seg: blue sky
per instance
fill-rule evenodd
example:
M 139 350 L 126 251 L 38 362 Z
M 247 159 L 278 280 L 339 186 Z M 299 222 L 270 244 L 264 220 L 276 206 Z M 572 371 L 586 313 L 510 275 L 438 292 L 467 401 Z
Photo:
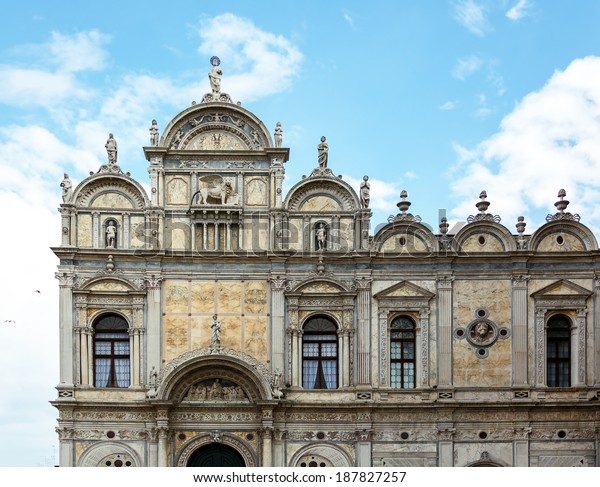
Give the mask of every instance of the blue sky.
M 119 142 L 119 165 L 146 184 L 147 166 L 141 147 L 148 144 L 148 127 L 154 117 L 162 130 L 174 116 L 208 91 L 209 58 L 216 54 L 222 59 L 222 89 L 257 115 L 272 130 L 278 120 L 283 124 L 284 144 L 292 149 L 286 172 L 287 188 L 317 165 L 317 145 L 324 134 L 329 144 L 329 167 L 357 188 L 364 174 L 370 177 L 374 227 L 396 213 L 399 191 L 407 189 L 413 212 L 437 230 L 439 209 L 445 209 L 451 222 L 463 221 L 474 212 L 480 191 L 486 189 L 491 209 L 514 234 L 517 216 L 525 215 L 528 233 L 533 232 L 553 210 L 559 188 L 566 188 L 570 211 L 581 214 L 582 222 L 599 231 L 600 222 L 600 2 L 527 0 L 279 1 L 70 2 L 33 1 L 13 3 L 0 33 L 0 200 L 4 230 L 0 239 L 5 275 L 0 304 L 0 391 L 0 466 L 34 466 L 48 464 L 58 443 L 54 432 L 56 412 L 47 402 L 54 398 L 58 374 L 57 326 L 58 283 L 53 277 L 57 260 L 48 248 L 60 242 L 60 221 L 56 209 L 61 201 L 59 184 L 65 171 L 77 184 L 105 160 L 104 142 L 111 131 Z

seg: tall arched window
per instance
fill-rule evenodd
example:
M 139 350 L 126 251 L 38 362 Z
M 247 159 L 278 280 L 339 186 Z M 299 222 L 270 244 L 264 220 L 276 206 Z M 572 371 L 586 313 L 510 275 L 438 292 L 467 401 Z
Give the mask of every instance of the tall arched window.
M 94 387 L 112 387 L 125 388 L 130 386 L 130 343 L 127 323 L 121 316 L 110 314 L 99 318 L 94 326 Z
M 392 388 L 407 389 L 415 388 L 415 370 L 416 334 L 414 321 L 407 317 L 401 316 L 393 319 L 390 328 L 390 384 Z
M 304 389 L 336 389 L 338 386 L 338 343 L 337 328 L 334 322 L 327 318 L 323 317 L 318 317 L 308 320 L 303 329 L 302 351 L 303 375 L 302 381 Z
M 570 341 L 571 327 L 570 319 L 563 315 L 555 315 L 548 320 L 547 327 L 547 341 L 546 348 L 547 354 L 546 358 L 547 368 L 547 387 L 570 387 L 571 383 L 571 351 L 570 353 L 571 345 Z

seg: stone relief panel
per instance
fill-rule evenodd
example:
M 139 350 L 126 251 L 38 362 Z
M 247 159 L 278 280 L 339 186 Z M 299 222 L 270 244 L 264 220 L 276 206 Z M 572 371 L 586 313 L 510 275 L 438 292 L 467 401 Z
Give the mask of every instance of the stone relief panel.
M 498 340 L 489 349 L 489 355 L 483 359 L 477 357 L 472 346 L 465 340 L 453 339 L 453 369 L 454 385 L 459 386 L 511 386 L 512 353 L 511 340 Z M 453 287 L 455 295 L 453 301 L 455 321 L 454 328 L 463 328 L 473 321 L 475 310 L 485 308 L 488 312 L 489 319 L 493 321 L 499 327 L 504 327 L 510 330 L 511 324 L 511 284 L 509 280 L 459 280 L 455 281 Z
M 91 291 L 128 291 L 131 289 L 123 283 L 116 281 L 105 280 L 97 283 L 88 288 Z
M 247 180 L 245 187 L 245 204 L 251 206 L 266 206 L 268 202 L 267 199 L 268 195 L 267 188 L 267 177 L 255 177 Z
M 144 247 L 146 243 L 145 231 L 144 227 L 145 223 L 145 218 L 138 216 L 131 216 L 130 219 L 131 230 L 130 235 L 130 248 L 137 248 Z
M 181 177 L 177 176 L 170 176 L 166 178 L 167 198 L 167 205 L 189 205 L 190 195 L 188 181 Z
M 262 361 L 267 361 L 270 353 L 269 322 L 269 301 L 267 281 L 251 280 L 240 281 L 228 280 L 180 280 L 166 279 L 163 285 L 163 293 L 166 329 L 165 339 L 166 361 L 170 360 L 184 352 L 195 349 L 208 347 L 211 343 L 211 331 L 212 317 L 216 314 L 221 324 L 220 342 L 222 347 L 231 348 L 244 352 Z
M 249 402 L 246 394 L 242 388 L 237 384 L 229 380 L 217 378 L 202 381 L 191 386 L 185 394 L 183 401 L 196 402 Z
M 186 146 L 186 150 L 247 150 L 246 144 L 240 139 L 231 133 L 223 132 L 213 132 L 205 131 L 190 140 Z
M 299 211 L 303 211 L 316 213 L 323 212 L 337 212 L 342 210 L 340 204 L 335 200 L 330 197 L 324 196 L 314 196 L 309 198 L 300 205 Z
M 502 241 L 495 235 L 485 232 L 472 234 L 464 240 L 461 245 L 461 250 L 465 252 L 502 252 L 505 250 Z
M 91 201 L 89 206 L 93 208 L 129 209 L 133 209 L 134 207 L 129 198 L 119 193 L 113 192 L 100 193 L 102 194 L 97 196 Z
M 542 252 L 560 252 L 581 251 L 585 251 L 585 245 L 581 239 L 576 236 L 566 232 L 561 232 L 548 235 L 540 242 L 537 248 L 537 251 Z
M 77 245 L 80 247 L 92 247 L 92 216 L 88 214 L 79 214 L 77 217 Z

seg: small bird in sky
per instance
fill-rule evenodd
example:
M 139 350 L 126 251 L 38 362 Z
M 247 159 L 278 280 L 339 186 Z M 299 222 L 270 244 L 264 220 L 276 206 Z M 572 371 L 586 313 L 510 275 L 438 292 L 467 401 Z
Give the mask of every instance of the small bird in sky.
M 41 294 L 41 291 L 40 290 L 36 290 L 33 292 L 40 294 Z
M 7 324 L 12 324 L 17 323 L 13 320 L 4 320 L 4 323 Z

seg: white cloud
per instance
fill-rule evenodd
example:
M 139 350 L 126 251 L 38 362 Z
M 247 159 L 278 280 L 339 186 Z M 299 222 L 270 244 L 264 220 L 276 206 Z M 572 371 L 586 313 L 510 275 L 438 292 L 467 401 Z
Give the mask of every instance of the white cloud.
M 202 20 L 199 31 L 201 42 L 197 52 L 207 56 L 207 67 L 210 55 L 218 55 L 223 62 L 222 67 L 224 71 L 222 89 L 236 99 L 248 101 L 267 95 L 283 91 L 289 87 L 294 77 L 298 74 L 303 56 L 296 46 L 283 36 L 264 31 L 255 26 L 251 21 L 230 13 L 226 13 L 213 18 Z M 208 79 L 205 83 L 208 92 Z
M 461 219 L 472 212 L 480 190 L 486 189 L 491 203 L 490 212 L 499 213 L 510 229 L 520 214 L 532 215 L 535 223 L 527 229 L 540 225 L 546 213 L 553 212 L 557 191 L 565 187 L 571 204 L 568 211 L 580 213 L 584 222 L 594 227 L 600 226 L 600 196 L 596 188 L 600 185 L 600 111 L 600 57 L 589 57 L 573 61 L 564 71 L 557 71 L 543 88 L 526 96 L 502 121 L 499 132 L 480 143 L 473 149 L 457 147 L 462 164 L 458 170 L 460 175 L 453 185 L 453 191 L 460 200 L 452 212 Z
M 439 109 L 443 110 L 448 111 L 455 109 L 458 104 L 458 102 L 456 101 L 447 101 L 440 106 Z
M 518 20 L 528 15 L 528 10 L 531 6 L 528 0 L 519 0 L 518 3 L 511 8 L 506 12 L 506 17 L 514 21 Z
M 346 10 L 344 10 L 342 15 L 343 15 L 344 20 L 348 23 L 352 30 L 356 31 L 357 30 L 353 16 Z
M 464 58 L 460 58 L 455 65 L 452 71 L 452 75 L 457 79 L 464 80 L 471 75 L 477 71 L 481 68 L 483 64 L 483 60 L 477 56 L 473 55 Z
M 55 31 L 51 35 L 51 40 L 47 45 L 47 52 L 51 55 L 51 59 L 58 65 L 60 70 L 70 72 L 74 72 L 92 70 L 100 70 L 105 67 L 107 59 L 107 53 L 101 46 L 111 41 L 109 36 L 96 30 L 82 32 L 72 35 L 65 35 Z
M 486 17 L 486 13 L 482 5 L 477 4 L 472 0 L 459 0 L 454 5 L 454 16 L 455 20 L 465 27 L 471 32 L 479 36 L 484 36 L 486 32 L 490 30 L 490 27 Z

